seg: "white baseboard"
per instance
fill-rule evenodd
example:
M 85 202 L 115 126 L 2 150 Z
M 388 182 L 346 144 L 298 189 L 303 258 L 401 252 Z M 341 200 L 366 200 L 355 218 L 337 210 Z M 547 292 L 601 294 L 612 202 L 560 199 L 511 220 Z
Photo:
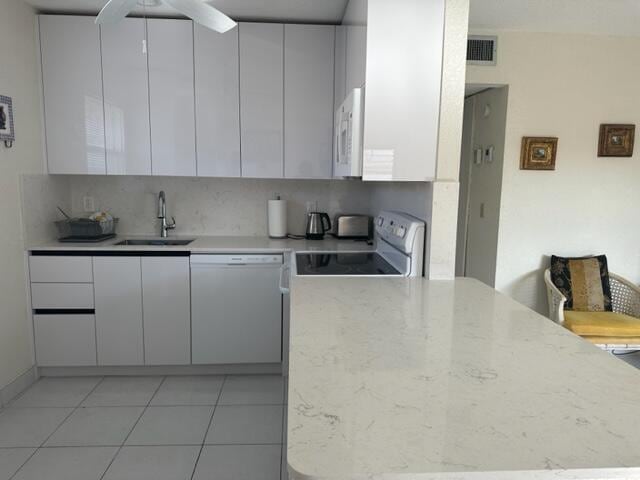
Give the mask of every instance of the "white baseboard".
M 15 398 L 32 385 L 38 378 L 37 368 L 33 366 L 10 383 L 4 387 L 0 389 L 0 406 L 4 407 L 9 404 L 11 400 Z
M 113 366 L 91 367 L 38 367 L 39 376 L 47 377 L 66 376 L 131 376 L 156 375 L 160 376 L 171 375 L 215 375 L 236 374 L 240 375 L 255 374 L 282 374 L 282 364 L 246 364 L 224 365 L 195 365 L 173 366 Z

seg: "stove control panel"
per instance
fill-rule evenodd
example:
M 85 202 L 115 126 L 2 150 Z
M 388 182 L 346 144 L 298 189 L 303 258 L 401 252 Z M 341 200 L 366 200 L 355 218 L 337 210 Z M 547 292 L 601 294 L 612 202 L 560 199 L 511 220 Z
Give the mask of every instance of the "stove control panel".
M 376 235 L 381 239 L 392 245 L 406 254 L 411 254 L 413 249 L 418 243 L 422 244 L 424 240 L 425 223 L 418 219 L 409 215 L 398 212 L 392 212 L 386 211 L 380 213 L 376 218 L 375 222 L 376 228 Z M 422 235 L 419 242 L 416 241 L 416 237 Z

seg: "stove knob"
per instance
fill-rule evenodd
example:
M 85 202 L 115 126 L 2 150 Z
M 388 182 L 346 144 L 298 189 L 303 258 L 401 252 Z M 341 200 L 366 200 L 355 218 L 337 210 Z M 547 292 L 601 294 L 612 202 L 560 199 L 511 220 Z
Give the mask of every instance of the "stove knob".
M 380 228 L 384 223 L 384 218 L 382 217 L 378 217 L 377 220 L 377 224 Z
M 404 238 L 406 234 L 406 227 L 402 226 L 399 226 L 396 231 L 396 235 L 401 238 Z

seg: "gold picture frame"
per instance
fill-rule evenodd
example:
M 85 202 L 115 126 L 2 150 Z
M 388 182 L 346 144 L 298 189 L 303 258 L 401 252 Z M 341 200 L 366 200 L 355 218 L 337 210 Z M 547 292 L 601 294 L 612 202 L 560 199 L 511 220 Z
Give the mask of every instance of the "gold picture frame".
M 631 157 L 633 154 L 635 130 L 635 125 L 631 124 L 601 124 L 599 134 L 598 157 Z
M 558 137 L 522 137 L 521 159 L 520 170 L 555 170 Z

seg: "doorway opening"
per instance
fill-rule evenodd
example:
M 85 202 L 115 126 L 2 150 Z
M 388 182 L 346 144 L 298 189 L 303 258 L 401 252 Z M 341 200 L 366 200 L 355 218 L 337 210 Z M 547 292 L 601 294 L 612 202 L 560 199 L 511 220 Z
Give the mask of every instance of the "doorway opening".
M 482 85 L 466 85 L 465 97 L 460 172 L 460 194 L 456 256 L 456 276 L 463 276 L 475 278 L 494 288 L 495 283 L 504 154 L 504 147 L 508 94 L 508 86 Z

